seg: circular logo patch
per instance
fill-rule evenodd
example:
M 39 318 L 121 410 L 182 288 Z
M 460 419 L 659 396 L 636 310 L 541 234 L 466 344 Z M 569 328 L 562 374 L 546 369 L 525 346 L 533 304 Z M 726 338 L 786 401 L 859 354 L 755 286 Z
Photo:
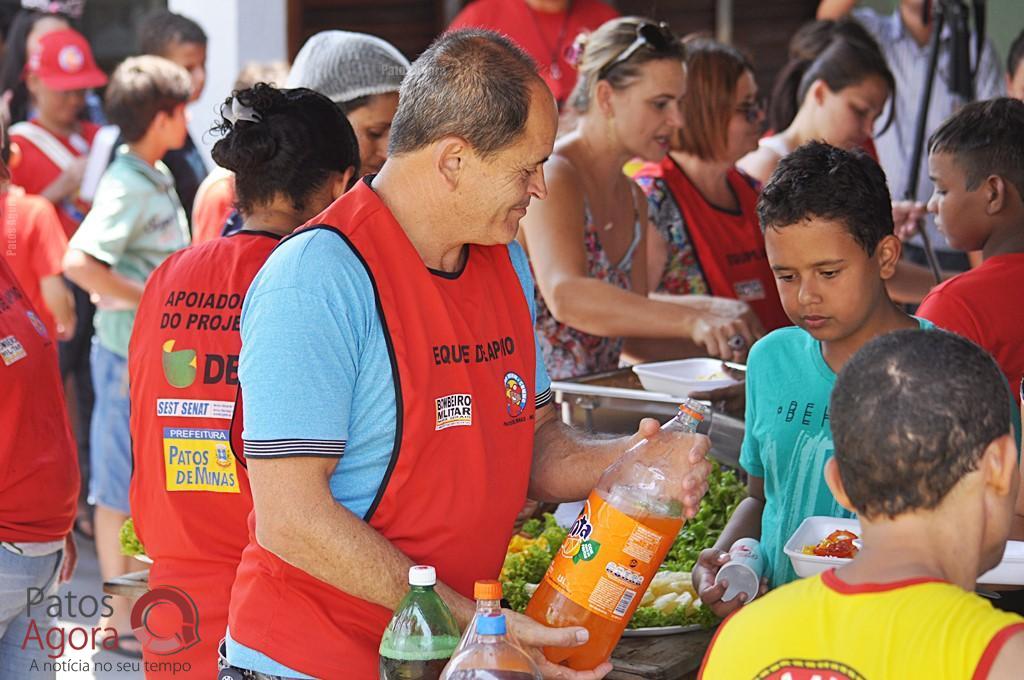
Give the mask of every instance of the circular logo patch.
M 504 385 L 506 401 L 506 408 L 510 417 L 514 418 L 519 416 L 525 409 L 527 402 L 527 390 L 526 385 L 522 378 L 517 374 L 513 372 L 508 372 L 504 377 Z
M 73 73 L 77 72 L 83 67 L 85 60 L 83 53 L 77 45 L 67 45 L 61 49 L 58 55 L 58 64 L 62 71 L 66 73 Z

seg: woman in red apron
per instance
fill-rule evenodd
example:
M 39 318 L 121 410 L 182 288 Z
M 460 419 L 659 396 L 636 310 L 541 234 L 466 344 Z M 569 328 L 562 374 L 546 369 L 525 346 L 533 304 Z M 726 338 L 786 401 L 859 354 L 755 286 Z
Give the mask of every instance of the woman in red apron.
M 243 454 L 229 440 L 238 389 L 237 369 L 241 343 L 238 324 L 242 301 L 253 278 L 279 240 L 328 206 L 342 191 L 359 166 L 357 140 L 344 115 L 329 99 L 308 89 L 278 90 L 263 83 L 230 97 L 222 109 L 224 137 L 213 148 L 214 161 L 235 173 L 238 207 L 245 220 L 242 231 L 177 252 L 152 274 L 140 303 L 129 350 L 133 460 L 131 507 L 136 530 L 153 564 L 150 573 L 151 600 L 145 621 L 133 615 L 133 629 L 142 642 L 146 662 L 189 663 L 192 673 L 214 676 L 217 668 L 217 646 L 226 630 L 228 599 L 241 553 L 248 540 L 246 519 L 253 506 Z M 173 677 L 171 665 L 164 672 L 147 666 L 147 678 Z
M 651 290 L 676 295 L 702 294 L 741 300 L 752 306 L 766 332 L 788 324 L 765 256 L 764 243 L 755 208 L 758 190 L 753 180 L 736 169 L 735 162 L 756 147 L 765 116 L 750 62 L 735 48 L 707 39 L 697 39 L 687 43 L 687 85 L 683 108 L 684 123 L 675 148 L 658 164 L 645 165 L 635 177 L 647 195 L 653 229 L 648 230 L 648 281 Z

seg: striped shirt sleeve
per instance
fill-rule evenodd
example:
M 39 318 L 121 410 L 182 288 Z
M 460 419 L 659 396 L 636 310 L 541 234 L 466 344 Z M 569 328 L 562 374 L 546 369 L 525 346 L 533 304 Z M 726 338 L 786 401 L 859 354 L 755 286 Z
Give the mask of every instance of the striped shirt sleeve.
M 250 440 L 246 439 L 244 445 L 246 458 L 278 458 L 298 456 L 327 457 L 341 457 L 344 453 L 346 442 L 342 441 L 299 439 L 262 440 Z

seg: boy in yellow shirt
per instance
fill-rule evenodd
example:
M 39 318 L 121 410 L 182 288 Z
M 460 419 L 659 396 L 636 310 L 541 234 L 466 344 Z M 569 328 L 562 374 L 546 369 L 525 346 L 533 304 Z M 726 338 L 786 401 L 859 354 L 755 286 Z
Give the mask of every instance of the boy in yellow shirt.
M 1000 563 L 1010 529 L 1019 483 L 1017 449 L 1006 404 L 1008 395 L 999 368 L 981 348 L 957 336 L 940 331 L 902 330 L 871 340 L 846 364 L 836 381 L 829 408 L 836 453 L 825 467 L 826 482 L 841 505 L 859 514 L 863 547 L 852 561 L 818 576 L 790 583 L 739 610 L 722 625 L 709 649 L 700 677 L 710 680 L 728 679 L 829 677 L 838 680 L 897 678 L 1019 678 L 1024 667 L 1024 618 L 997 610 L 973 591 L 977 577 Z

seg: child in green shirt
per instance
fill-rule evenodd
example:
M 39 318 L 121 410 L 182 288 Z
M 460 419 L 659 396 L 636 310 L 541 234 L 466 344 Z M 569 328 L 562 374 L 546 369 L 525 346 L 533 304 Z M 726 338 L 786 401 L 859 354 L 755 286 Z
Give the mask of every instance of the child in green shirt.
M 768 257 L 785 311 L 795 326 L 774 331 L 754 345 L 748 358 L 745 436 L 739 462 L 749 475 L 749 497 L 737 508 L 715 546 L 702 553 L 692 577 L 702 601 L 722 617 L 745 603 L 744 594 L 723 603 L 727 581 L 713 583 L 732 543 L 743 536 L 760 539 L 767 569 L 765 585 L 778 586 L 796 578 L 782 547 L 806 516 L 852 516 L 837 503 L 825 483 L 822 471 L 834 452 L 827 405 L 837 372 L 860 347 L 875 337 L 897 330 L 932 326 L 904 313 L 890 298 L 885 287 L 900 258 L 901 244 L 894 235 L 890 196 L 882 169 L 863 153 L 846 151 L 818 142 L 810 142 L 783 159 L 762 192 L 758 207 Z
M 91 363 L 96 400 L 91 423 L 91 466 L 90 497 L 96 505 L 95 519 L 97 551 L 104 580 L 131 570 L 129 559 L 121 556 L 117 532 L 129 513 L 128 491 L 131 469 L 126 355 L 136 308 L 148 276 L 166 257 L 189 244 L 189 228 L 170 173 L 160 160 L 169 149 L 181 147 L 187 134 L 185 106 L 192 89 L 187 71 L 161 57 L 145 56 L 127 59 L 115 70 L 105 95 L 109 121 L 120 126 L 125 145 L 99 181 L 92 208 L 70 242 L 64 261 L 66 275 L 98 300 Z M 117 596 L 112 603 L 113 614 L 100 622 L 99 626 L 116 628 L 121 644 L 130 639 L 129 602 Z M 125 647 L 124 651 L 132 655 L 136 650 Z

